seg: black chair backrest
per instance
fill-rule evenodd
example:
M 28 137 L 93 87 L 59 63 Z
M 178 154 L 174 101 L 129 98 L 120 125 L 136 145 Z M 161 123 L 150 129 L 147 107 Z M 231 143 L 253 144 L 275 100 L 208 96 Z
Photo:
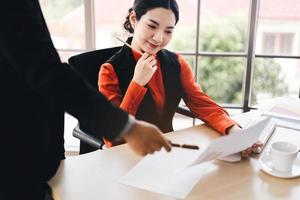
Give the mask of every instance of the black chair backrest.
M 117 46 L 119 47 L 115 47 L 104 49 L 103 49 L 87 52 L 70 57 L 68 61 L 71 66 L 72 67 L 77 70 L 83 75 L 85 79 L 89 81 L 89 82 L 93 87 L 97 88 L 98 78 L 98 73 L 101 65 L 104 63 L 118 51 L 121 49 L 121 46 Z
M 71 67 L 78 71 L 97 91 L 98 85 L 98 73 L 101 66 L 104 63 L 110 58 L 118 51 L 122 48 L 119 46 L 105 49 L 97 50 L 84 53 L 70 57 L 68 61 Z M 77 137 L 80 141 L 80 154 L 87 153 L 96 150 L 100 148 L 101 149 L 104 142 L 99 138 L 95 138 L 92 136 L 85 133 L 86 128 L 80 125 L 74 128 L 73 132 L 73 136 Z

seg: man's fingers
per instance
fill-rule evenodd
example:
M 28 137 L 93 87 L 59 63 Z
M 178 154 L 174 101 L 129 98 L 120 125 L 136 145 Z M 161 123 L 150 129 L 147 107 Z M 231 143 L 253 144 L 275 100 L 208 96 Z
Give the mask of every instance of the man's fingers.
M 170 152 L 172 148 L 170 142 L 167 141 L 169 140 L 163 139 L 163 146 L 167 152 Z

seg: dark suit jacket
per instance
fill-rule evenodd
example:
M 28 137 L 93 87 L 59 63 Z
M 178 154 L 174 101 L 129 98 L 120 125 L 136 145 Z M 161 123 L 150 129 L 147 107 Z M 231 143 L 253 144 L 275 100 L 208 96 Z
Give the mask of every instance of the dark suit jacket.
M 19 195 L 26 199 L 31 199 L 42 196 L 44 192 L 44 185 L 55 173 L 59 164 L 60 160 L 64 158 L 63 136 L 64 120 L 64 111 L 76 117 L 82 125 L 88 129 L 87 131 L 97 137 L 115 138 L 128 120 L 128 115 L 111 104 L 97 91 L 93 89 L 83 78 L 66 64 L 62 64 L 53 45 L 37 0 L 2 0 L 0 7 L 0 91 L 1 95 L 0 106 L 1 117 L 0 122 L 0 151 L 1 155 L 0 182 L 0 199 L 13 199 Z

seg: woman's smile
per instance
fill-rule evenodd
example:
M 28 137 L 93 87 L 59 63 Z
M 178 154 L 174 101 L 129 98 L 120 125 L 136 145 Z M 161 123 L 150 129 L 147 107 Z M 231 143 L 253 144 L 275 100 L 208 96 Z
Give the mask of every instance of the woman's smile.
M 160 46 L 158 45 L 153 44 L 150 42 L 145 43 L 149 45 L 147 46 L 149 46 L 153 49 L 158 48 Z

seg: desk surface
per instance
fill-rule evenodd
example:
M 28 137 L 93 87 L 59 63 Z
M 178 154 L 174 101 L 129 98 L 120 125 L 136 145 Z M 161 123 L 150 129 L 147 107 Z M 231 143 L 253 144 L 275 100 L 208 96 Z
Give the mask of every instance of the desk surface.
M 116 181 L 125 174 L 142 158 L 132 152 L 127 145 L 123 145 L 105 150 L 100 150 L 90 153 L 78 156 L 68 158 L 62 162 L 55 177 L 49 181 L 54 193 L 55 200 L 81 200 L 83 199 L 94 200 L 98 199 L 113 200 L 119 199 L 138 200 L 158 199 L 163 200 L 176 199 L 171 197 L 120 184 Z M 233 199 L 254 200 L 258 199 L 269 200 L 282 200 L 286 199 L 290 200 L 299 199 L 300 195 L 300 178 L 290 179 L 285 180 L 272 177 L 262 172 L 256 156 L 256 158 L 245 159 L 238 163 L 228 163 L 220 161 L 214 161 L 214 167 L 207 171 L 200 181 L 197 183 L 191 193 L 187 196 L 186 200 L 219 199 L 226 200 Z M 182 143 L 192 141 L 200 146 L 204 146 L 213 138 L 220 137 L 217 133 L 204 125 L 189 128 L 174 132 L 167 135 L 173 141 Z M 300 132 L 288 129 L 277 127 L 268 144 L 265 149 L 269 149 L 269 144 L 273 141 L 279 140 L 290 141 L 300 146 Z

